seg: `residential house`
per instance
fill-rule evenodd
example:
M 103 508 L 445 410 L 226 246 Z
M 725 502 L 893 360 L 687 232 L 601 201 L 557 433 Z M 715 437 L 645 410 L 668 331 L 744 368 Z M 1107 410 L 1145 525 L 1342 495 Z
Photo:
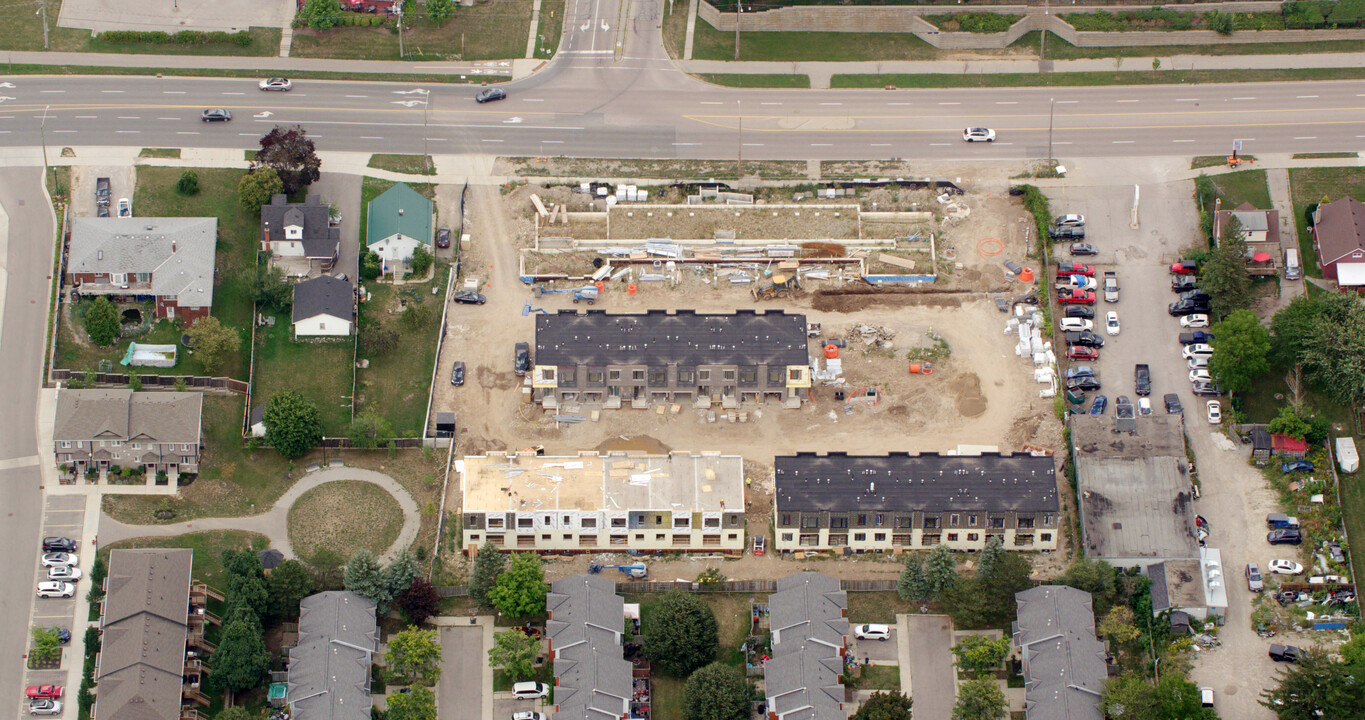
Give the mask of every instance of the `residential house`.
M 1146 573 L 1151 582 L 1150 590 L 1154 618 L 1167 611 L 1181 614 L 1187 621 L 1191 618 L 1203 620 L 1225 616 L 1228 605 L 1225 570 L 1221 561 L 1221 551 L 1215 548 L 1200 547 L 1196 557 L 1167 560 L 1147 566 Z
M 391 271 L 394 264 L 410 260 L 415 249 L 420 246 L 432 251 L 433 203 L 404 183 L 399 183 L 369 202 L 367 213 L 366 247 L 379 255 L 386 269 Z
M 687 402 L 702 408 L 715 404 L 732 410 L 746 404 L 776 401 L 787 407 L 800 407 L 811 385 L 805 315 L 741 310 L 734 314 L 699 314 L 692 310 L 651 310 L 644 314 L 611 314 L 567 310 L 536 316 L 533 398 L 547 409 L 583 405 L 618 408 L 627 403 L 638 409 L 659 403 Z
M 690 551 L 742 553 L 744 546 L 744 477 L 742 457 L 734 454 L 673 452 L 667 455 L 583 452 L 575 456 L 540 456 L 533 451 L 465 457 L 457 468 L 464 504 L 461 528 L 466 549 L 487 542 L 500 549 L 563 552 L 637 551 L 641 552 Z
M 375 603 L 351 591 L 329 591 L 308 596 L 301 601 L 297 644 L 289 650 L 287 699 L 292 720 L 370 720 L 372 709 L 370 690 L 373 659 L 378 649 L 379 637 Z
M 89 468 L 107 470 L 115 466 L 146 468 L 150 484 L 157 472 L 165 472 L 172 487 L 179 474 L 196 474 L 199 470 L 202 431 L 201 422 L 202 393 L 136 391 L 125 389 L 64 389 L 59 389 L 53 434 L 56 462 L 69 466 L 79 478 Z
M 1104 720 L 1099 704 L 1107 676 L 1106 650 L 1096 635 L 1091 593 L 1069 587 L 1055 585 L 1044 585 L 1016 593 L 1017 620 L 1013 625 L 1013 643 L 1021 652 L 1025 685 L 1025 715 L 1028 720 Z
M 199 709 L 209 706 L 211 699 L 200 690 L 209 669 L 201 658 L 214 647 L 204 639 L 206 623 L 219 624 L 219 619 L 205 609 L 210 596 L 221 602 L 224 596 L 192 580 L 193 552 L 188 549 L 116 549 L 110 553 L 100 617 L 101 642 L 94 673 L 99 690 L 90 713 L 91 720 L 203 720 Z
M 842 678 L 848 633 L 847 596 L 839 580 L 817 572 L 803 572 L 777 580 L 777 591 L 769 596 L 769 620 L 772 644 L 772 656 L 764 666 L 767 720 L 847 720 L 848 714 L 843 705 L 845 694 Z
M 212 308 L 217 226 L 217 218 L 156 218 L 152 217 L 102 218 L 76 217 L 73 222 L 68 250 L 65 280 L 81 297 L 104 295 L 116 302 L 154 301 L 155 317 L 181 321 L 186 325 L 209 314 Z
M 355 290 L 349 281 L 329 276 L 319 276 L 293 285 L 292 322 L 295 339 L 310 338 L 347 337 L 352 333 L 356 312 Z
M 308 277 L 330 273 L 339 256 L 340 228 L 331 222 L 331 207 L 318 195 L 309 195 L 304 203 L 289 203 L 286 194 L 275 194 L 269 204 L 261 207 L 261 250 L 271 253 L 273 263 L 284 269 L 287 276 Z
M 1258 209 L 1247 201 L 1233 210 L 1217 210 L 1214 217 L 1214 238 L 1221 239 L 1225 228 L 1234 221 L 1247 247 L 1245 265 L 1248 273 L 1254 276 L 1275 275 L 1278 271 L 1281 252 L 1278 211 L 1273 209 Z
M 1331 202 L 1319 205 L 1314 213 L 1312 231 L 1320 265 L 1325 279 L 1335 280 L 1341 290 L 1365 291 L 1365 204 L 1352 197 L 1345 196 Z
M 623 657 L 624 600 L 617 594 L 614 580 L 602 575 L 578 574 L 555 581 L 546 597 L 548 648 L 554 674 L 554 717 L 558 720 L 606 720 L 632 717 L 630 706 L 633 695 L 632 664 Z
M 984 452 L 979 455 L 957 455 L 893 453 L 886 455 L 853 455 L 837 452 L 827 454 L 805 453 L 775 457 L 774 546 L 779 551 L 813 550 L 894 551 L 926 549 L 943 543 L 956 551 L 981 550 L 991 537 L 1000 537 L 1006 550 L 1056 550 L 1062 515 L 1054 459 L 1049 456 Z

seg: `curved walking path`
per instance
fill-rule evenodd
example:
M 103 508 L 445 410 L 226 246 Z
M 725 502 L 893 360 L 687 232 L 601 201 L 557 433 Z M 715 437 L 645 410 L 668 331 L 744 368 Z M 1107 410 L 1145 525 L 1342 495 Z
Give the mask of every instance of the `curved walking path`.
M 195 532 L 223 530 L 242 530 L 265 535 L 270 541 L 270 546 L 278 550 L 287 558 L 296 558 L 288 536 L 288 512 L 292 505 L 309 490 L 337 481 L 359 481 L 374 484 L 390 493 L 400 505 L 404 520 L 399 536 L 380 559 L 386 562 L 415 541 L 420 527 L 421 517 L 417 503 L 410 493 L 388 475 L 367 469 L 342 467 L 323 469 L 305 476 L 292 485 L 267 512 L 246 517 L 200 518 L 175 524 L 139 525 L 122 523 L 105 514 L 101 515 L 97 539 L 103 544 L 139 537 L 166 537 Z

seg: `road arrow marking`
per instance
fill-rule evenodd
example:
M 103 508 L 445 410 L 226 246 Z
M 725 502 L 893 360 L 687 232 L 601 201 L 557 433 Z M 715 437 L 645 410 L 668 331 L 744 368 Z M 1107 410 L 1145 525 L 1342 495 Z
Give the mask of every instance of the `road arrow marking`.
M 522 118 L 518 117 L 513 117 L 503 122 L 505 123 L 514 124 L 518 124 L 523 122 Z
M 0 102 L 2 102 L 15 99 L 17 98 L 6 96 L 0 96 Z
M 429 90 L 421 88 L 417 88 L 412 90 L 402 91 L 393 91 L 394 94 L 407 95 L 417 94 L 420 95 L 425 95 L 429 94 Z
M 256 114 L 252 117 L 256 118 L 266 118 L 270 117 L 274 114 L 269 111 L 266 111 Z
M 417 106 L 425 105 L 427 103 L 423 100 L 409 100 L 407 101 L 392 101 L 392 104 L 399 104 L 409 108 Z
M 12 83 L 8 82 L 2 82 L 4 83 L 0 83 L 0 88 L 13 88 L 17 87 Z

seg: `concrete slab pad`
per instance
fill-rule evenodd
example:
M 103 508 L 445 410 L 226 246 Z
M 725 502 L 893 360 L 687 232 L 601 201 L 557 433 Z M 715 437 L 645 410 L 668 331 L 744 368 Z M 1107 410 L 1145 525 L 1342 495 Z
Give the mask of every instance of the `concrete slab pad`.
M 58 20 L 59 27 L 86 28 L 97 33 L 110 30 L 166 31 L 192 30 L 236 32 L 246 30 L 250 27 L 284 27 L 292 21 L 295 5 L 293 0 L 237 0 L 228 4 L 212 0 L 142 0 L 132 3 L 121 0 L 64 0 Z

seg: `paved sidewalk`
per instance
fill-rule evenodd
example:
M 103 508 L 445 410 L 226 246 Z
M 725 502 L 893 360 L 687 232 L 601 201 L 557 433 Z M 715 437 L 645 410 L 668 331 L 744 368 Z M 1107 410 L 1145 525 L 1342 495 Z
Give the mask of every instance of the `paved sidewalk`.
M 254 516 L 223 518 L 202 518 L 179 523 L 162 525 L 133 525 L 120 522 L 106 515 L 102 515 L 99 522 L 98 541 L 103 545 L 135 537 L 167 537 L 193 532 L 220 530 L 244 530 L 262 534 L 270 538 L 271 546 L 281 551 L 286 558 L 295 557 L 288 535 L 288 513 L 291 506 L 307 491 L 330 482 L 353 480 L 373 483 L 388 491 L 398 502 L 404 517 L 404 523 L 396 542 L 381 556 L 381 561 L 389 561 L 401 550 L 409 547 L 416 538 L 420 526 L 421 516 L 416 502 L 408 491 L 387 475 L 362 468 L 341 467 L 321 470 L 307 475 L 291 486 L 269 511 Z
M 495 76 L 513 76 L 517 60 L 495 60 L 472 62 L 432 61 L 412 62 L 327 59 L 323 58 L 160 55 L 26 51 L 0 54 L 0 59 L 7 63 L 89 67 L 175 68 L 190 68 L 269 71 L 284 74 L 301 71 L 347 73 Z

